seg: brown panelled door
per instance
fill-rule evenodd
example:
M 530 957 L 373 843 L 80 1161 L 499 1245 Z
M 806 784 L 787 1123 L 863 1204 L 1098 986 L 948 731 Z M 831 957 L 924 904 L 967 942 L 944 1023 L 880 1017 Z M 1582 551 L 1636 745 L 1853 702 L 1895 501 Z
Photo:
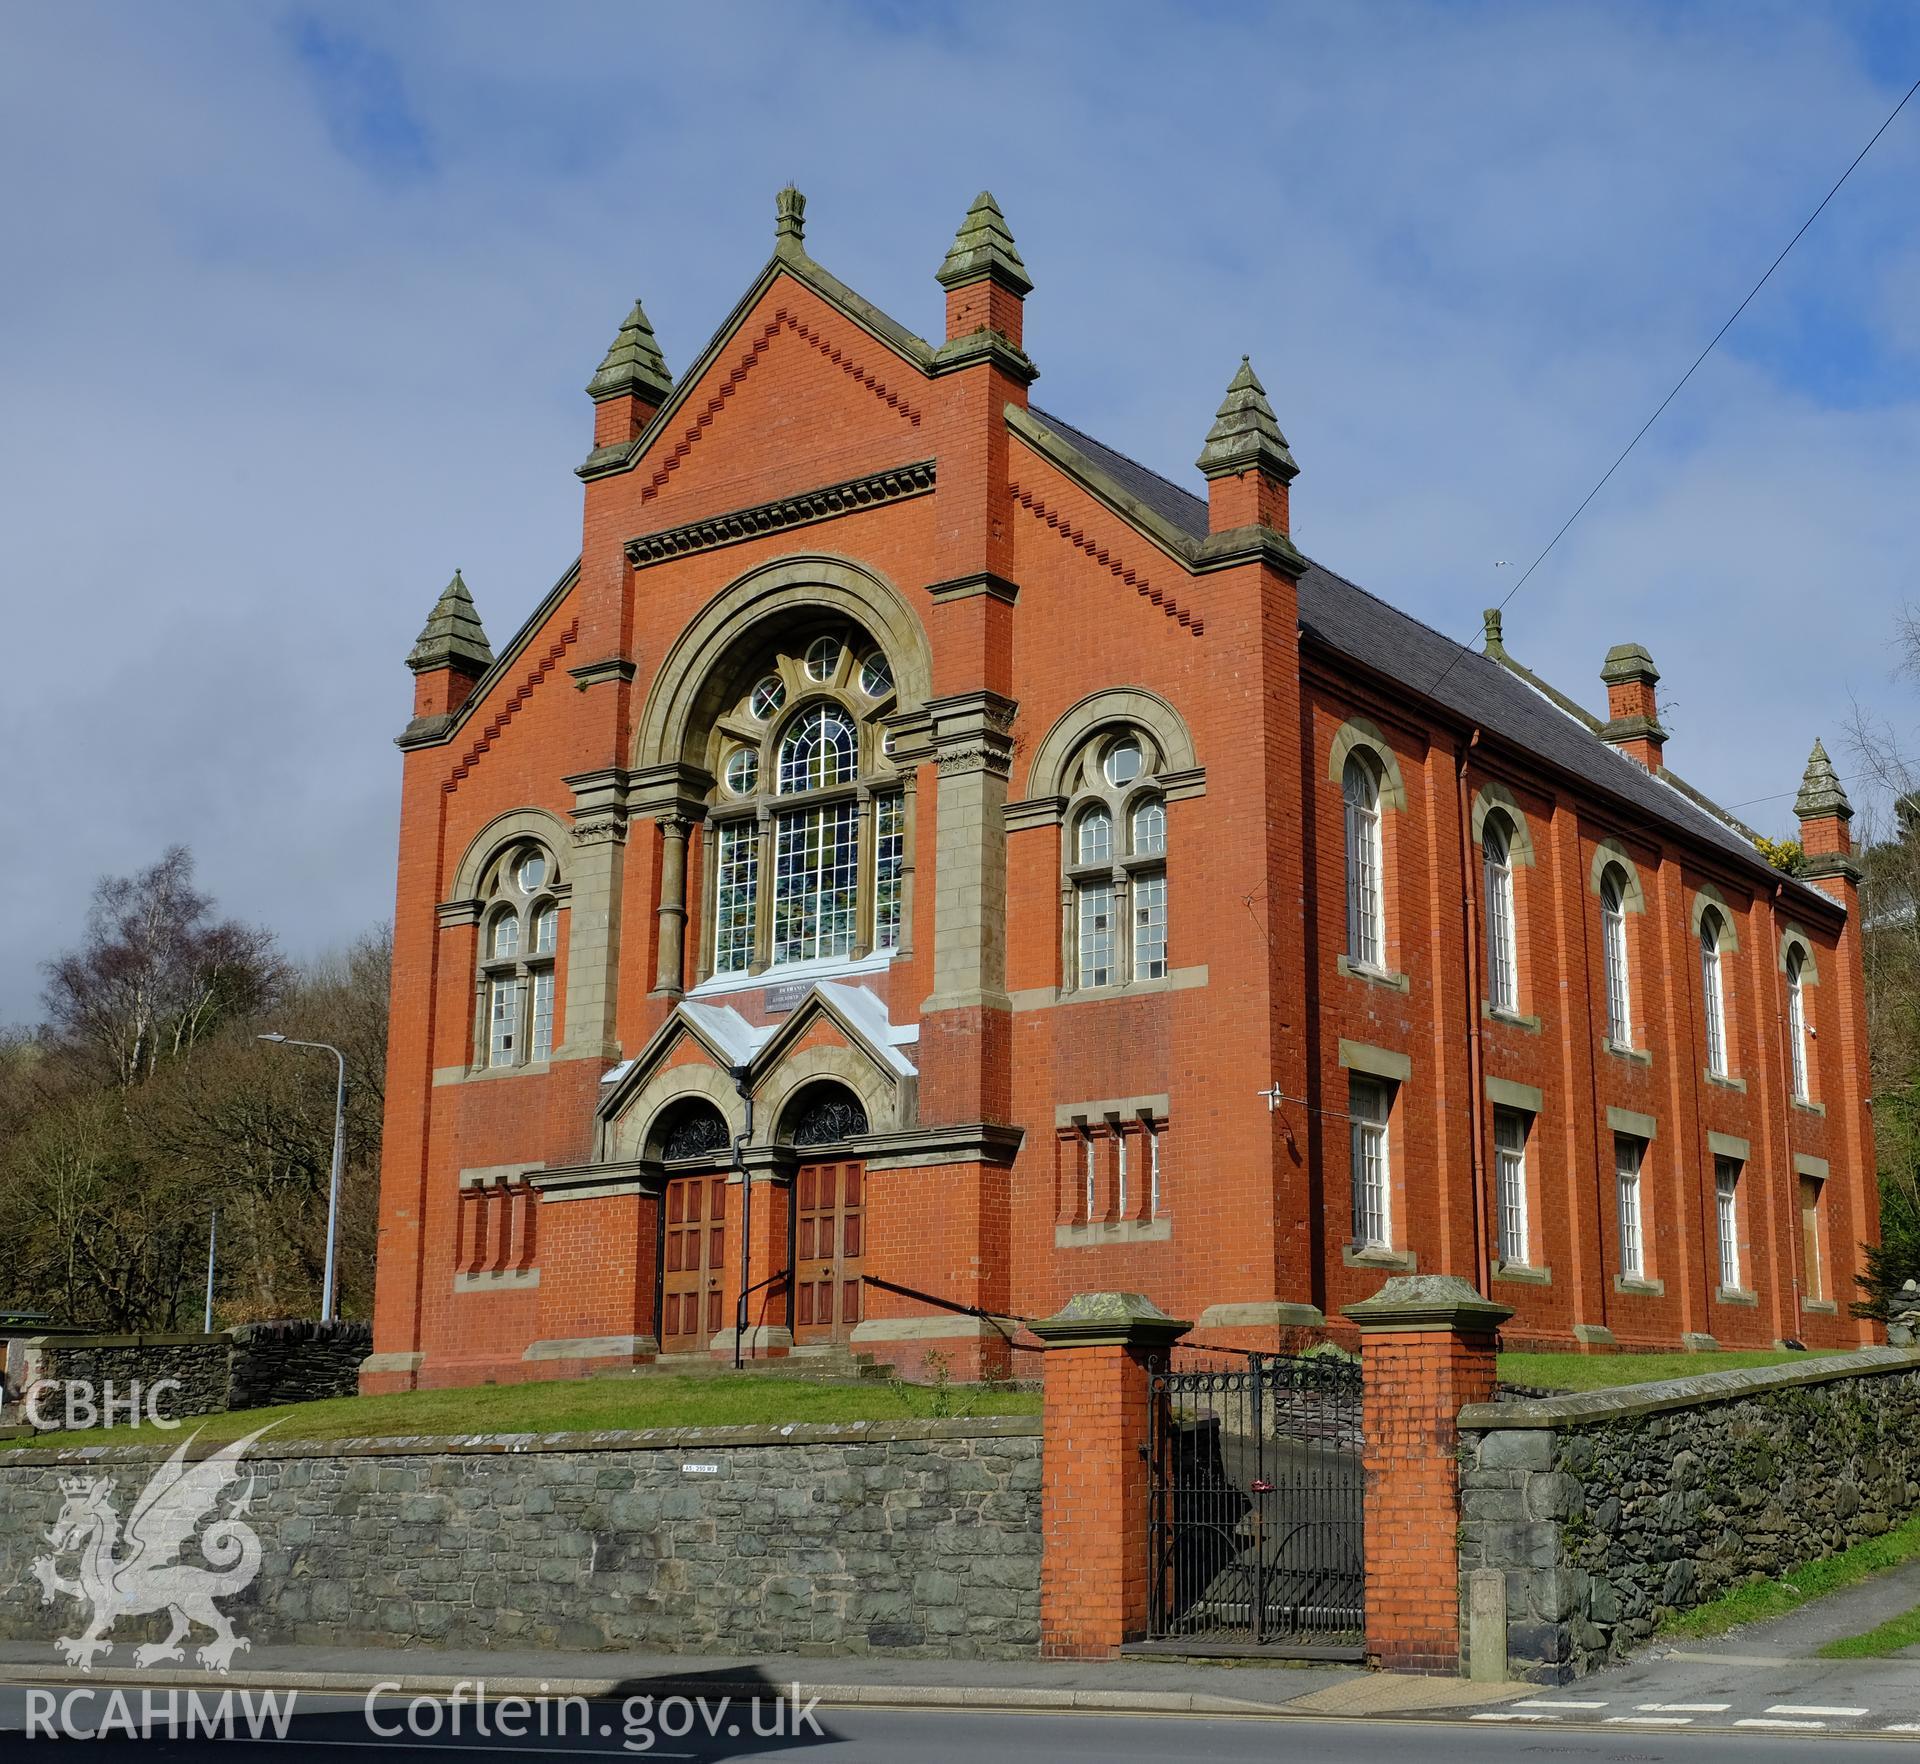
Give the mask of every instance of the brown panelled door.
M 864 1230 L 864 1164 L 858 1160 L 800 1165 L 794 1177 L 795 1217 L 795 1279 L 794 1340 L 797 1345 L 846 1340 L 862 1316 L 861 1264 Z
M 662 1319 L 660 1349 L 664 1353 L 704 1351 L 724 1324 L 722 1286 L 728 1182 L 724 1175 L 674 1178 L 666 1185 L 662 1281 Z

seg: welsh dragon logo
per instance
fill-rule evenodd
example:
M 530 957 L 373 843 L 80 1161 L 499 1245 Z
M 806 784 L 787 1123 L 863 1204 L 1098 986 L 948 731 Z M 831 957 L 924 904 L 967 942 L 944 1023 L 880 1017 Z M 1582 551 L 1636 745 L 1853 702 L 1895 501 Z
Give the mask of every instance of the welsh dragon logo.
M 249 1587 L 262 1565 L 258 1535 L 244 1521 L 254 1488 L 251 1475 L 222 1513 L 216 1511 L 223 1489 L 239 1480 L 241 1457 L 267 1431 L 263 1428 L 193 1464 L 186 1457 L 197 1432 L 181 1443 L 147 1483 L 126 1522 L 124 1550 L 111 1477 L 73 1476 L 62 1478 L 63 1507 L 45 1538 L 53 1548 L 30 1565 L 47 1605 L 58 1595 L 92 1603 L 92 1618 L 82 1635 L 57 1639 L 67 1663 L 91 1672 L 95 1658 L 113 1652 L 108 1633 L 120 1619 L 167 1610 L 173 1625 L 166 1639 L 137 1647 L 132 1658 L 139 1669 L 185 1658 L 181 1644 L 196 1623 L 215 1633 L 196 1655 L 201 1666 L 226 1672 L 235 1652 L 250 1647 L 216 1603 Z M 209 1567 L 177 1559 L 210 1514 L 198 1546 Z M 78 1553 L 77 1575 L 69 1579 L 60 1572 L 59 1559 Z

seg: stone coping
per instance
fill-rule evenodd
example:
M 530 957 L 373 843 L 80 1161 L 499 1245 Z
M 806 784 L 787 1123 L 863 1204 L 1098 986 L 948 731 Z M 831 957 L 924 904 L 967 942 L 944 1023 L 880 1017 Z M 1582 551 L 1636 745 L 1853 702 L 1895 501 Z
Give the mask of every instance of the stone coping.
M 248 1453 L 248 1461 L 348 1457 L 495 1456 L 630 1451 L 702 1450 L 819 1445 L 856 1445 L 989 1438 L 1039 1438 L 1042 1433 L 1042 1417 L 1027 1415 L 573 1432 L 374 1437 L 318 1441 L 264 1439 Z M 0 1449 L 0 1469 L 42 1466 L 82 1467 L 150 1464 L 172 1453 L 174 1441 L 164 1444 Z M 188 1448 L 189 1461 L 210 1457 L 229 1441 L 198 1441 Z
M 1492 1432 L 1516 1429 L 1572 1428 L 1744 1398 L 1776 1389 L 1828 1383 L 1850 1378 L 1920 1370 L 1920 1349 L 1869 1348 L 1810 1359 L 1803 1363 L 1739 1369 L 1528 1401 L 1468 1404 L 1459 1411 L 1458 1424 L 1464 1430 Z

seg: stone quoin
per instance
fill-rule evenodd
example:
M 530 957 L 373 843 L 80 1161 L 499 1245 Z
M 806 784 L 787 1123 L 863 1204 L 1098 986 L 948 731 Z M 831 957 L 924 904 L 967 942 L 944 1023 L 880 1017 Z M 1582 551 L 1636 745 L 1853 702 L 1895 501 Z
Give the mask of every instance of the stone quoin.
M 1087 1288 L 1145 1293 L 1204 1344 L 1274 1349 L 1318 1332 L 1358 1339 L 1342 1312 L 1398 1275 L 1456 1275 L 1513 1312 L 1504 1340 L 1594 1347 L 1865 1342 L 1845 1303 L 1877 1217 L 1850 805 L 1817 745 L 1797 805 L 1808 862 L 1800 879 L 1770 868 L 1746 829 L 1669 769 L 1648 650 L 1625 642 L 1606 653 L 1604 719 L 1531 674 L 1489 614 L 1482 648 L 1464 648 L 1300 553 L 1289 533 L 1296 459 L 1254 366 L 1242 359 L 1211 424 L 1195 389 L 1196 489 L 1182 488 L 1031 404 L 1023 309 L 1035 284 L 993 197 L 975 200 L 939 269 L 945 334 L 923 342 L 811 258 L 802 196 L 780 192 L 772 257 L 703 352 L 676 378 L 637 300 L 593 377 L 580 555 L 497 650 L 457 571 L 415 645 L 404 773 L 371 1391 L 572 1375 L 671 1356 L 848 1349 L 919 1375 L 1039 1374 L 1021 1325 Z M 473 568 L 481 606 L 516 592 Z

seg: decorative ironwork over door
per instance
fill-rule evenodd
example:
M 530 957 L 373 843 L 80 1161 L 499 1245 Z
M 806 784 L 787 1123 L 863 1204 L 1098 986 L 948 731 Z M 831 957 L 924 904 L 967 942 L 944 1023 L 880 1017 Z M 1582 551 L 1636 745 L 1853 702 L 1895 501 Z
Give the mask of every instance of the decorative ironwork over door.
M 794 1341 L 800 1345 L 847 1339 L 861 1316 L 864 1221 L 864 1164 L 858 1160 L 800 1165 L 795 1174 Z
M 728 1185 L 725 1175 L 677 1177 L 666 1184 L 661 1289 L 661 1352 L 696 1352 L 706 1349 L 725 1323 L 722 1287 L 725 1264 L 725 1225 Z
M 1179 1351 L 1153 1370 L 1150 1382 L 1149 1457 L 1150 1638 L 1312 1657 L 1361 1657 L 1364 1650 L 1364 1537 L 1360 1366 L 1340 1356 L 1207 1356 Z

